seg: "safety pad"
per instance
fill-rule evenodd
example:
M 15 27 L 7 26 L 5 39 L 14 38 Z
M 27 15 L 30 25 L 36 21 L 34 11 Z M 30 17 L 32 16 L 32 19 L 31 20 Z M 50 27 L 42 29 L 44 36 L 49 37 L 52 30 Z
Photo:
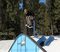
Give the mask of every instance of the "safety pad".
M 45 41 L 46 41 L 46 40 L 45 36 L 43 36 L 36 42 L 40 45 L 43 46 Z
M 49 46 L 54 39 L 53 35 L 52 37 L 51 35 L 44 43 L 45 46 Z

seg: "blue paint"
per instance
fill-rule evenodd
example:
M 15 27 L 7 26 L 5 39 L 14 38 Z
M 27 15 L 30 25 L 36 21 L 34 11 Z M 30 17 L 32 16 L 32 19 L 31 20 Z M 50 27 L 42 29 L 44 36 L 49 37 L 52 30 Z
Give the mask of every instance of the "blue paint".
M 37 42 L 38 44 L 42 44 L 40 43 L 44 42 L 44 46 L 49 46 L 54 39 L 54 37 L 53 36 L 49 36 L 48 40 L 47 38 L 46 40 L 46 36 L 42 36 Z
M 10 52 L 39 52 L 39 50 L 43 52 L 31 39 L 27 36 L 23 34 L 20 34 L 16 39 L 13 44 L 9 51 Z M 25 43 L 23 46 L 21 43 L 24 39 Z
M 46 40 L 45 36 L 43 36 L 36 42 L 39 44 L 46 41 Z
M 51 43 L 54 39 L 54 37 L 50 36 L 44 43 L 45 46 L 47 46 L 51 44 Z

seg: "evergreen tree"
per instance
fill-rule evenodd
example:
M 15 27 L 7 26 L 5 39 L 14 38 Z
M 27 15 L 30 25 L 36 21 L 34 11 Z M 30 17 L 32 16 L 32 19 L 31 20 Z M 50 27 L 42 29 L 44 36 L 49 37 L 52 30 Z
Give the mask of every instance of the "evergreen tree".
M 57 24 L 58 20 L 59 22 L 60 16 L 60 0 L 53 0 L 54 4 L 53 3 L 53 8 L 54 20 L 55 18 L 54 23 L 55 24 Z M 59 29 L 60 27 L 56 29 L 58 29 L 58 33 L 59 31 Z M 60 24 L 60 23 L 57 25 L 57 26 Z M 55 25 L 55 26 L 56 26 L 56 25 Z

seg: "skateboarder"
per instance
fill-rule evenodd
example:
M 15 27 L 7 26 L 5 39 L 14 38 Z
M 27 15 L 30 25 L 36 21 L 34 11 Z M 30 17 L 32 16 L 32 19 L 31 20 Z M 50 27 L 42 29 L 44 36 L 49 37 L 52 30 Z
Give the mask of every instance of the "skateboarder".
M 26 18 L 26 25 L 25 25 L 27 28 L 27 34 L 28 34 L 32 35 L 33 33 L 33 26 L 34 14 L 32 11 L 28 11 L 26 12 L 25 10 L 26 14 L 25 12 Z

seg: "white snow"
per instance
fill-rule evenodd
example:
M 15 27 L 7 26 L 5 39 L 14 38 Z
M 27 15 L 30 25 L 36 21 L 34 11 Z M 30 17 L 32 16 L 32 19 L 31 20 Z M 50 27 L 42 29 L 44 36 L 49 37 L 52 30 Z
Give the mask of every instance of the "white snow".
M 37 42 L 39 39 L 40 38 L 42 37 L 37 38 L 33 36 L 30 37 Z
M 14 40 L 1 40 L 0 43 L 0 52 L 8 52 L 8 51 L 10 48 Z
M 49 46 L 43 46 L 44 49 L 48 52 L 60 52 L 60 36 L 54 36 L 54 39 Z M 37 42 L 39 39 L 40 38 L 36 38 L 33 36 L 30 37 L 35 40 Z M 49 37 L 50 36 L 46 36 L 47 40 Z M 41 36 L 40 37 L 41 39 Z
M 58 37 L 53 37 L 55 38 L 54 42 L 53 40 L 49 46 L 43 46 L 44 49 L 48 52 L 60 52 L 60 38 Z M 15 41 L 13 40 L 1 40 L 0 43 L 0 52 L 8 52 L 8 51 L 13 43 Z M 39 39 L 37 38 L 33 38 L 32 36 L 33 39 L 37 41 Z
M 60 38 L 58 37 L 53 37 L 55 38 L 54 42 L 53 40 L 49 46 L 44 46 L 43 48 L 48 52 L 60 52 Z

